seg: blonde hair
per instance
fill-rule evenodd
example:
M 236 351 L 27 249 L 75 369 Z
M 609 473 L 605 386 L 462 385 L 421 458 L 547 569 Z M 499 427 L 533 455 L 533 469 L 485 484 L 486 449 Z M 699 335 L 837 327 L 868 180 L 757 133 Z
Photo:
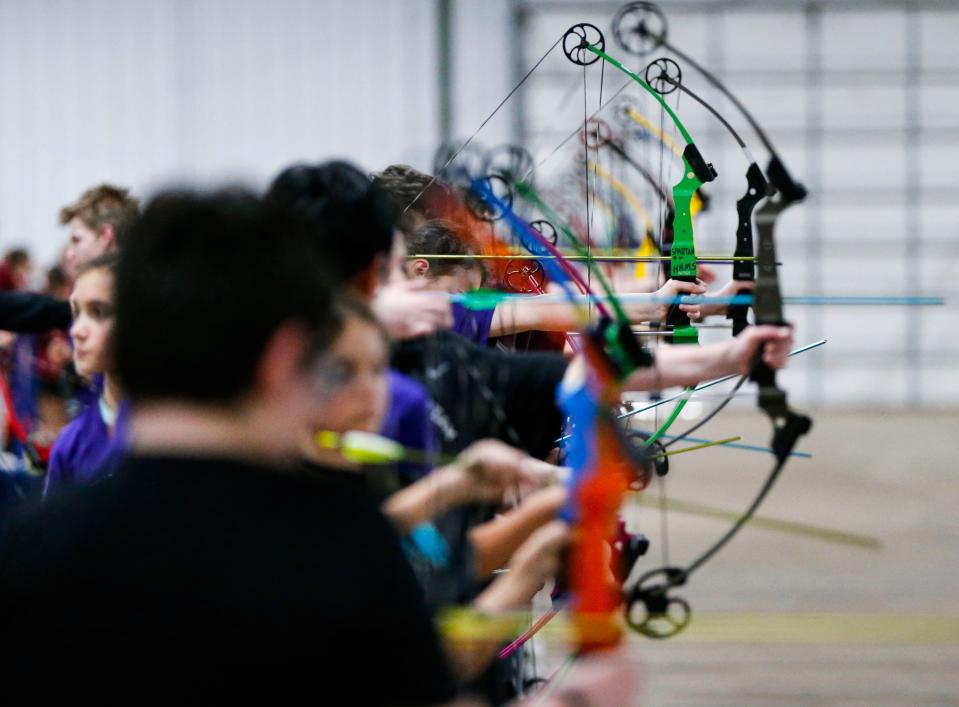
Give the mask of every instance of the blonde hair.
M 75 202 L 62 206 L 59 217 L 60 223 L 65 225 L 75 218 L 79 218 L 86 226 L 95 231 L 108 224 L 113 226 L 118 243 L 122 233 L 129 227 L 139 214 L 139 200 L 129 195 L 128 189 L 108 184 L 102 184 L 85 191 Z

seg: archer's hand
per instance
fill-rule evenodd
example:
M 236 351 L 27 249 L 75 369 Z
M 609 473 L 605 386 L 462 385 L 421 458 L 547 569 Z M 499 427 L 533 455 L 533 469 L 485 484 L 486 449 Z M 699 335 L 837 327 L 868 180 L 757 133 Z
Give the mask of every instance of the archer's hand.
M 786 366 L 789 352 L 793 345 L 792 328 L 787 326 L 760 325 L 748 327 L 738 336 L 727 343 L 722 363 L 724 372 L 719 375 L 734 373 L 744 375 L 750 372 L 754 358 L 761 347 L 764 347 L 762 360 L 773 369 L 780 369 Z
M 671 279 L 653 293 L 656 297 L 671 298 L 683 295 L 701 295 L 706 292 L 705 286 L 700 282 L 688 282 Z M 632 312 L 630 312 L 632 321 L 648 321 L 653 320 L 664 321 L 668 314 L 671 304 L 659 303 L 651 307 L 647 305 L 639 305 L 646 309 L 645 316 L 637 320 L 632 317 Z M 701 305 L 680 305 L 686 312 L 685 307 L 697 307 Z
M 448 298 L 439 295 L 434 291 L 426 289 L 428 282 L 424 279 L 390 282 L 379 289 L 374 296 L 371 305 L 375 315 L 387 330 L 391 338 L 398 340 L 410 339 L 428 335 L 439 329 L 449 329 L 453 323 L 451 306 Z
M 556 575 L 561 566 L 561 555 L 569 540 L 569 528 L 563 521 L 554 520 L 533 532 L 511 557 L 507 566 L 511 575 L 524 586 L 525 601 L 529 601 L 543 587 L 547 580 Z
M 476 599 L 475 606 L 483 611 L 494 612 L 516 609 L 526 606 L 543 586 L 547 580 L 558 572 L 561 566 L 561 554 L 568 543 L 569 529 L 565 523 L 555 519 L 534 531 L 513 554 L 507 566 L 507 571 L 499 574 L 489 588 Z
M 460 503 L 501 501 L 505 492 L 521 484 L 537 484 L 542 471 L 526 453 L 497 440 L 487 439 L 474 443 L 461 453 L 453 463 L 443 469 L 450 475 L 449 485 Z
M 723 315 L 727 313 L 729 305 L 728 303 L 706 303 L 699 305 L 680 305 L 680 309 L 689 313 L 691 319 L 715 315 Z M 755 287 L 755 281 L 742 281 L 730 280 L 719 290 L 709 296 L 726 298 L 736 295 L 742 290 L 747 290 L 752 291 Z M 695 318 L 692 312 L 694 308 L 697 310 Z
M 705 264 L 700 262 L 701 263 L 697 263 L 697 279 L 706 285 L 711 285 L 716 281 L 717 275 L 714 269 Z

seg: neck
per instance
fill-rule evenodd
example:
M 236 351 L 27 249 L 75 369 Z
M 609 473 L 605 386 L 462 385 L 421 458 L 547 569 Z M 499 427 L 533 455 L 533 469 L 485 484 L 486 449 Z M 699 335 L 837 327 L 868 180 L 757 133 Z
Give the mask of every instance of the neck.
M 102 395 L 104 400 L 111 409 L 116 410 L 122 399 L 122 392 L 114 375 L 110 373 L 104 373 L 104 386 Z
M 291 455 L 290 450 L 282 448 L 282 443 L 240 405 L 235 408 L 179 402 L 137 404 L 131 416 L 131 448 L 135 454 L 214 457 L 225 457 L 270 465 L 289 463 Z
M 376 292 L 380 287 L 380 283 L 371 280 L 365 270 L 352 281 L 347 284 L 346 289 L 350 296 L 362 302 L 369 304 Z

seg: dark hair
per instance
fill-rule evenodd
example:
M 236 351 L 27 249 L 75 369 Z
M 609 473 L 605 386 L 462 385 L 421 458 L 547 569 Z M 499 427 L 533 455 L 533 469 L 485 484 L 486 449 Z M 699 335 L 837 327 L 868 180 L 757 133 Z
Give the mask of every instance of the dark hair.
M 349 319 L 354 318 L 375 328 L 380 334 L 385 344 L 389 347 L 390 336 L 382 322 L 377 318 L 372 309 L 366 302 L 349 294 L 342 294 L 337 298 L 336 305 L 339 317 L 344 327 Z
M 50 268 L 47 272 L 47 291 L 52 292 L 67 285 L 67 277 L 62 267 L 57 265 Z
M 267 200 L 291 206 L 313 227 L 316 246 L 343 280 L 349 280 L 370 266 L 378 254 L 389 254 L 393 241 L 395 222 L 395 211 L 387 194 L 373 184 L 367 176 L 353 165 L 339 160 L 316 165 L 298 164 L 283 170 L 273 181 L 267 194 Z
M 296 320 L 315 334 L 315 353 L 329 345 L 338 327 L 332 299 L 333 286 L 312 246 L 309 231 L 287 210 L 265 203 L 243 191 L 208 193 L 171 192 L 155 197 L 131 230 L 132 236 L 121 252 L 116 280 L 117 312 L 114 336 L 120 382 L 133 401 L 173 399 L 230 404 L 249 390 L 258 360 L 272 335 L 282 324 Z
M 442 215 L 433 207 L 438 197 L 442 203 L 448 201 L 451 193 L 450 189 L 445 183 L 407 165 L 393 164 L 372 175 L 374 184 L 388 194 L 398 214 L 398 225 L 407 237 L 411 236 L 423 218 L 432 219 Z
M 440 220 L 428 221 L 416 230 L 406 241 L 410 257 L 421 257 L 429 263 L 430 274 L 437 277 L 453 273 L 458 268 L 479 271 L 485 280 L 486 272 L 479 260 L 470 256 L 476 255 L 463 240 L 455 232 L 451 224 Z M 430 258 L 425 255 L 435 255 L 458 256 L 447 258 Z
M 100 269 L 105 269 L 112 275 L 116 275 L 119 259 L 119 255 L 117 251 L 109 251 L 89 261 L 80 267 L 77 273 L 77 278 L 90 271 Z
M 27 250 L 23 248 L 15 248 L 6 252 L 3 259 L 5 263 L 12 267 L 22 266 L 30 262 L 30 256 Z

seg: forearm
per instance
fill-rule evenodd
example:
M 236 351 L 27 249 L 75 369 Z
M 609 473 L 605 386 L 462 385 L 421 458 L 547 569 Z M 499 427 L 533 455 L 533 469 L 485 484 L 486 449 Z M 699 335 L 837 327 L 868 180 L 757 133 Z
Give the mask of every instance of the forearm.
M 580 324 L 568 302 L 537 302 L 535 297 L 527 300 L 513 300 L 498 304 L 491 322 L 490 336 L 501 336 L 533 330 L 555 332 L 567 332 L 577 330 Z
M 676 386 L 691 386 L 703 381 L 739 372 L 735 361 L 728 354 L 728 344 L 718 343 L 701 346 L 663 346 L 655 351 L 655 364 L 651 367 L 637 369 L 629 375 L 623 385 L 624 390 L 654 390 Z
M 391 495 L 384 503 L 382 509 L 385 514 L 402 533 L 406 533 L 423 523 L 428 522 L 464 501 L 461 477 L 464 472 L 453 464 L 435 470 L 427 476 Z
M 565 500 L 565 494 L 561 488 L 557 487 L 540 491 L 530 496 L 518 507 L 472 530 L 470 536 L 476 557 L 478 576 L 486 578 L 496 569 L 504 565 L 523 542 L 538 528 L 552 520 Z

